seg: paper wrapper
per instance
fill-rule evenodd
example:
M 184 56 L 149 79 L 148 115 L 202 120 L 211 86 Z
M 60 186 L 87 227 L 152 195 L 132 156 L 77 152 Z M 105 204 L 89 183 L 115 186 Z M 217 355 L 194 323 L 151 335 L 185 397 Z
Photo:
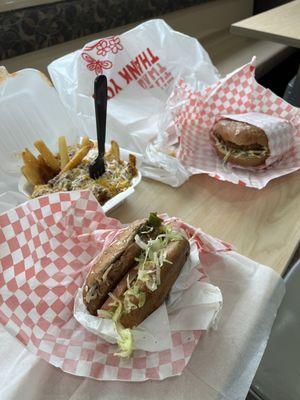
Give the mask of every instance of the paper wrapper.
M 194 285 L 187 289 L 181 304 L 177 289 L 182 288 L 185 274 L 189 269 L 183 271 L 179 282 L 171 297 L 170 311 L 175 317 L 171 320 L 170 339 L 170 347 L 165 350 L 152 352 L 136 351 L 131 359 L 123 360 L 113 354 L 118 348 L 90 332 L 77 322 L 73 315 L 74 299 L 79 288 L 81 288 L 88 270 L 88 265 L 97 254 L 110 245 L 123 228 L 119 221 L 106 217 L 97 201 L 88 191 L 78 192 L 56 193 L 31 200 L 0 215 L 0 263 L 2 270 L 0 285 L 0 321 L 10 333 L 23 343 L 29 351 L 67 372 L 77 375 L 104 380 L 117 380 L 140 381 L 151 379 L 163 379 L 170 376 L 181 374 L 188 362 L 202 334 L 198 327 L 209 327 L 220 305 L 221 297 L 217 289 L 205 282 L 207 277 L 203 274 L 203 281 L 195 282 L 199 290 L 196 307 L 199 312 L 203 312 L 203 319 L 200 325 L 194 326 L 182 309 L 192 306 Z M 195 244 L 198 249 L 198 254 L 222 252 L 230 250 L 230 246 L 201 232 L 177 219 L 171 219 L 190 237 L 195 234 Z M 199 278 L 188 274 L 185 285 Z M 186 329 L 182 331 L 183 318 L 186 323 Z M 162 316 L 163 308 L 158 313 Z M 193 323 L 201 321 L 197 318 Z M 166 330 L 160 326 L 161 332 Z M 199 261 L 193 260 L 192 265 Z
M 254 60 L 228 75 L 215 84 L 199 91 L 180 79 L 169 100 L 166 109 L 173 115 L 172 122 L 167 125 L 164 133 L 160 138 L 161 142 L 168 146 L 180 143 L 178 158 L 191 174 L 206 173 L 218 179 L 255 188 L 263 188 L 270 180 L 300 169 L 300 110 L 287 103 L 269 90 L 258 84 L 254 77 Z M 270 156 L 266 161 L 266 168 L 239 168 L 229 163 L 225 165 L 217 155 L 211 144 L 210 133 L 215 121 L 224 115 L 253 124 L 265 130 L 268 138 L 270 150 Z M 258 113 L 268 114 L 267 118 L 263 120 Z M 292 125 L 291 129 L 288 124 Z

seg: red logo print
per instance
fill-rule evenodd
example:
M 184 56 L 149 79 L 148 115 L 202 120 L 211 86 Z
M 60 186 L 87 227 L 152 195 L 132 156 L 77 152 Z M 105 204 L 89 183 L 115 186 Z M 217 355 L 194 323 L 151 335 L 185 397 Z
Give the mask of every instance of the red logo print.
M 111 69 L 113 65 L 111 61 L 105 60 L 102 61 L 94 58 L 87 53 L 95 49 L 97 55 L 104 57 L 110 52 L 116 54 L 123 49 L 120 38 L 117 36 L 113 36 L 101 39 L 94 44 L 93 45 L 84 47 L 84 51 L 81 56 L 85 60 L 87 64 L 87 68 L 91 71 L 95 71 L 96 75 L 102 74 L 104 69 Z
M 123 46 L 121 44 L 120 38 L 118 37 L 111 37 L 113 38 L 109 38 L 109 47 L 113 54 L 117 54 L 119 50 L 123 50 Z
M 84 50 L 89 51 L 91 51 L 95 49 L 95 48 L 97 49 L 96 53 L 104 57 L 110 50 L 110 48 L 107 40 L 105 39 L 101 39 L 93 45 L 84 47 Z
M 120 38 L 117 36 L 112 36 L 107 38 L 101 39 L 97 42 L 91 46 L 87 46 L 83 49 L 86 51 L 91 51 L 95 49 L 96 49 L 96 54 L 104 57 L 107 53 L 111 52 L 116 55 L 119 51 L 123 50 L 123 46 L 122 46 Z
M 97 54 L 102 56 L 104 57 L 110 50 L 109 45 L 108 47 L 108 42 L 106 40 L 102 40 L 101 42 L 100 40 L 97 46 Z
M 92 57 L 88 54 L 86 53 L 82 53 L 82 58 L 86 61 L 87 65 L 86 64 L 87 68 L 91 71 L 94 71 L 96 75 L 98 75 L 103 74 L 103 70 L 112 68 L 113 65 L 111 61 L 105 60 L 103 61 L 97 60 Z

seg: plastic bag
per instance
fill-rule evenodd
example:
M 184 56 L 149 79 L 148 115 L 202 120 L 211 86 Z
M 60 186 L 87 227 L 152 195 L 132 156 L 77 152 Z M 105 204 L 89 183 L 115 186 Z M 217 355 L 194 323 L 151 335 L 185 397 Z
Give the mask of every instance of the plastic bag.
M 87 44 L 81 49 L 54 61 L 48 67 L 49 73 L 62 101 L 71 113 L 74 119 L 83 132 L 94 138 L 96 137 L 94 115 L 93 86 L 95 77 L 99 74 L 105 74 L 108 79 L 108 104 L 107 133 L 108 139 L 116 139 L 121 146 L 145 154 L 145 162 L 149 163 L 148 167 L 142 168 L 144 175 L 178 187 L 190 175 L 179 166 L 176 170 L 175 176 L 172 174 L 174 159 L 152 153 L 151 148 L 145 150 L 157 136 L 167 101 L 179 76 L 183 77 L 187 81 L 199 82 L 198 90 L 216 82 L 218 78 L 218 73 L 206 52 L 196 39 L 175 31 L 168 26 L 163 20 L 150 20 L 119 36 L 113 36 L 96 40 Z

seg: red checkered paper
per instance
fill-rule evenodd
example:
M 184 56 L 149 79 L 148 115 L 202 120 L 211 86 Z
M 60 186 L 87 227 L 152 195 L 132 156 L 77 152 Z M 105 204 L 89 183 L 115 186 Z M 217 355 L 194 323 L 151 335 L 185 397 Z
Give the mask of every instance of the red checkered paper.
M 218 179 L 255 188 L 263 188 L 270 180 L 300 169 L 300 109 L 292 106 L 270 91 L 257 83 L 254 77 L 254 60 L 230 74 L 215 84 L 200 91 L 194 90 L 192 86 L 180 79 L 169 101 L 170 111 L 177 126 L 177 139 L 180 143 L 179 158 L 186 167 L 192 174 L 205 173 Z M 247 114 L 248 112 L 248 121 L 258 125 L 264 123 L 256 116 L 250 113 L 258 113 L 267 114 L 282 122 L 275 130 L 270 117 L 264 124 L 268 138 L 271 154 L 264 168 L 259 167 L 249 169 L 233 166 L 229 163 L 224 164 L 215 152 L 210 139 L 211 130 L 216 120 L 225 115 Z M 166 143 L 174 143 L 175 129 L 166 132 Z M 292 125 L 292 129 L 287 129 L 287 121 Z
M 201 335 L 201 331 L 181 331 L 172 333 L 172 348 L 158 352 L 135 351 L 131 359 L 123 359 L 113 355 L 118 348 L 84 329 L 73 317 L 74 299 L 78 288 L 82 287 L 90 261 L 113 242 L 124 229 L 119 221 L 105 216 L 101 207 L 89 191 L 76 192 L 55 193 L 29 201 L 0 215 L 0 321 L 10 333 L 23 343 L 28 350 L 66 372 L 77 375 L 103 380 L 143 381 L 150 379 L 163 379 L 167 377 L 181 374 L 188 362 Z M 190 238 L 194 234 L 199 253 L 211 253 L 231 250 L 230 246 L 186 224 L 178 219 L 170 219 L 183 229 Z

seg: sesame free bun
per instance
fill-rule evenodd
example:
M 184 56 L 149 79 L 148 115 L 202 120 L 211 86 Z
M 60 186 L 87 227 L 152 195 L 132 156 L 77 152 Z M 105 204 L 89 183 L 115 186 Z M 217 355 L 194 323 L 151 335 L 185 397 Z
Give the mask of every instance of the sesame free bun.
M 224 118 L 216 122 L 213 128 L 213 144 L 218 155 L 227 162 L 228 161 L 232 163 L 246 167 L 253 167 L 264 164 L 269 155 L 268 139 L 264 131 L 260 128 L 244 122 Z
M 83 300 L 89 312 L 93 315 L 97 315 L 97 311 L 102 305 L 106 299 L 109 292 L 111 292 L 124 275 L 132 266 L 135 262 L 134 258 L 139 256 L 141 250 L 134 241 L 134 237 L 145 223 L 147 219 L 142 219 L 136 221 L 128 226 L 116 241 L 109 246 L 103 253 L 101 257 L 93 264 L 86 278 L 83 290 Z M 103 275 L 109 271 L 108 279 L 102 281 Z M 91 296 L 88 293 L 96 293 Z
M 262 129 L 244 122 L 237 121 L 226 119 L 221 119 L 215 124 L 214 128 L 214 132 L 221 136 L 224 141 L 228 141 L 233 143 L 239 146 L 247 146 L 257 144 L 263 146 L 268 146 L 268 139 L 265 133 Z

